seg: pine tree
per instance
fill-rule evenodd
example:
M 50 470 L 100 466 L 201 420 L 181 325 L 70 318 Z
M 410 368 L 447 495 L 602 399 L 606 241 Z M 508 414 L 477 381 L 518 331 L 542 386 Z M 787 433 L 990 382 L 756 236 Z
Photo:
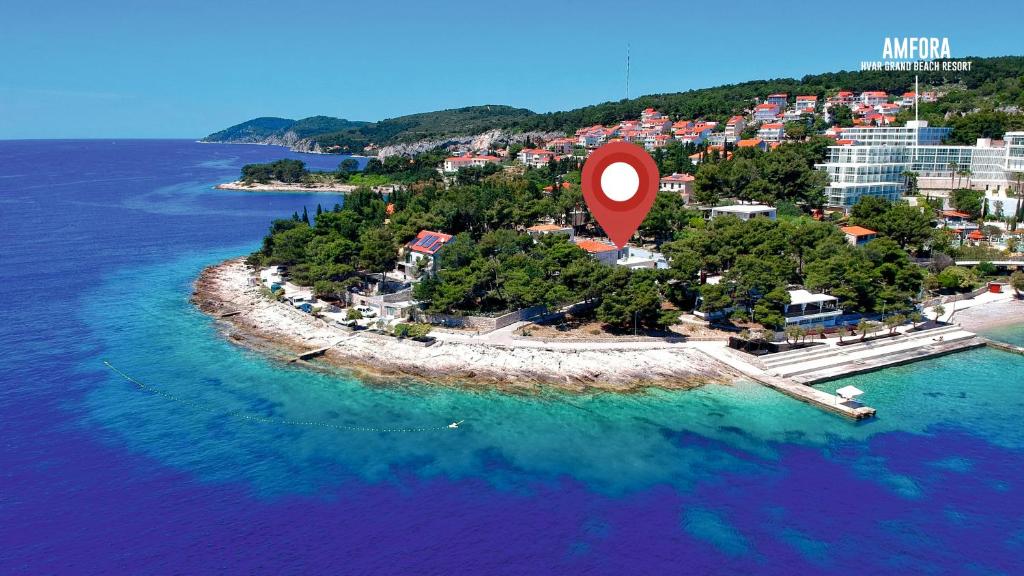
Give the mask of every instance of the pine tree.
M 317 206 L 316 214 L 317 216 L 318 217 L 324 212 L 320 203 L 318 203 Z
M 307 208 L 304 206 L 301 220 L 308 225 L 309 223 L 310 225 L 310 220 L 308 214 Z

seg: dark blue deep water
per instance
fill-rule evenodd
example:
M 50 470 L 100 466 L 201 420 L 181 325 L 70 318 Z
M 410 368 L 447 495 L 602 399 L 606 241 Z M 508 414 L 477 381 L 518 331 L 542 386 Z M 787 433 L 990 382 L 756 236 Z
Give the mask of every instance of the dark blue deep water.
M 854 378 L 880 414 L 874 422 L 856 425 L 754 385 L 710 386 L 688 392 L 653 391 L 627 395 L 516 395 L 403 383 L 386 385 L 284 367 L 226 343 L 188 301 L 191 282 L 203 266 L 256 248 L 271 219 L 339 201 L 336 196 L 216 191 L 211 185 L 234 178 L 242 164 L 298 155 L 258 146 L 203 145 L 182 141 L 0 141 L 0 147 L 0 574 L 578 574 L 1023 573 L 1024 559 L 1024 358 L 986 349 Z M 229 417 L 233 411 L 279 419 L 320 421 L 341 426 L 430 427 L 465 418 L 460 430 L 385 434 L 255 423 Z M 140 392 L 101 364 L 105 358 L 130 375 L 203 408 Z M 305 156 L 312 167 L 333 168 L 340 158 Z

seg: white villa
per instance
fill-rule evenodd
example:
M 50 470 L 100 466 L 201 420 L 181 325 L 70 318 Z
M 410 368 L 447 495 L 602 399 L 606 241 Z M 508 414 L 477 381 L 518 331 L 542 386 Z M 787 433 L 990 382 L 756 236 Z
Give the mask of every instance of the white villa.
M 746 221 L 758 217 L 765 217 L 771 220 L 776 220 L 777 214 L 776 207 L 758 204 L 739 204 L 737 205 L 721 206 L 712 208 L 710 216 L 712 218 L 729 215 L 735 216 L 742 220 Z
M 447 173 L 453 173 L 464 167 L 475 166 L 479 167 L 491 164 L 497 163 L 501 160 L 496 156 L 482 155 L 480 156 L 467 155 L 463 156 L 457 156 L 449 157 L 444 160 L 442 170 Z
M 834 326 L 838 317 L 842 315 L 842 311 L 839 307 L 837 298 L 829 295 L 812 293 L 804 289 L 788 290 L 790 298 L 790 303 L 784 307 L 785 322 L 787 326 L 793 325 L 808 326 Z

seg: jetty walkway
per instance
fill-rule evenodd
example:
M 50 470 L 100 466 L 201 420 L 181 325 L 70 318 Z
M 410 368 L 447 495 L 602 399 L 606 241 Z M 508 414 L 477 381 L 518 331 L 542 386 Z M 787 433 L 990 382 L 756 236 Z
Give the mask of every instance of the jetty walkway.
M 988 345 L 999 345 L 955 325 L 945 325 L 934 328 L 900 332 L 893 336 L 860 342 L 854 337 L 841 346 L 835 339 L 804 348 L 757 357 L 728 347 L 714 356 L 761 384 L 822 409 L 856 420 L 868 419 L 876 414 L 876 409 L 853 400 L 847 400 L 814 387 L 815 384 Z

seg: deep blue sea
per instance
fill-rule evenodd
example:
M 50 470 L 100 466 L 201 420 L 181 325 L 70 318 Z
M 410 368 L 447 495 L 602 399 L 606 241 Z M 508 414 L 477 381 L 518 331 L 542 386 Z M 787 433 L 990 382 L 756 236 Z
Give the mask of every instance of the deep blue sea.
M 0 141 L 0 574 L 849 574 L 1020 574 L 1024 565 L 1024 357 L 984 349 L 858 377 L 831 386 L 855 383 L 880 413 L 876 421 L 854 424 L 753 384 L 711 385 L 689 392 L 651 391 L 626 395 L 542 393 L 523 395 L 430 386 L 412 382 L 372 383 L 280 365 L 229 344 L 188 301 L 191 283 L 203 266 L 255 249 L 272 218 L 341 201 L 337 196 L 217 191 L 211 185 L 235 178 L 242 164 L 298 156 L 314 167 L 335 168 L 340 157 L 298 155 L 270 147 L 120 140 L 116 141 Z M 413 433 L 362 432 L 243 421 L 236 414 L 364 427 L 426 428 L 465 418 L 461 429 Z M 143 393 L 103 365 L 103 360 L 180 400 Z M 1024 331 L 1010 329 L 999 337 L 1024 343 Z

